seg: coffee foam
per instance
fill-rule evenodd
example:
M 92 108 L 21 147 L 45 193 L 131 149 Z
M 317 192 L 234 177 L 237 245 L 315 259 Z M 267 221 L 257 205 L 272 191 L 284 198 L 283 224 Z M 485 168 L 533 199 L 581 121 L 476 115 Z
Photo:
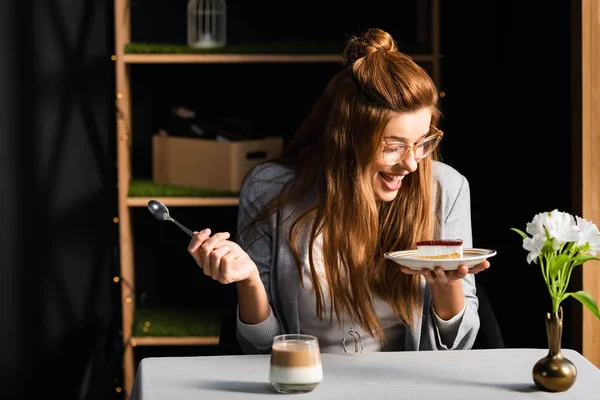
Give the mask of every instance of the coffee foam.
M 320 366 L 321 362 L 320 348 L 304 341 L 297 341 L 291 340 L 289 341 L 277 342 L 273 344 L 271 352 L 271 366 L 277 366 L 287 368 L 296 368 L 316 366 Z

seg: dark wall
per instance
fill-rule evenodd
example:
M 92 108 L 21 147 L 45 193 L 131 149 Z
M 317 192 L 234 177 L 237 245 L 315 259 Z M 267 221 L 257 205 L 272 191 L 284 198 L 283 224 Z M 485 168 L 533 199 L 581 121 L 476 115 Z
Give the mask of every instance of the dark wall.
M 119 293 L 111 278 L 118 273 L 117 256 L 116 194 L 114 86 L 112 2 L 77 1 L 39 2 L 15 1 L 0 3 L 0 48 L 4 55 L 0 64 L 0 164 L 2 261 L 0 267 L 0 372 L 9 398 L 21 398 L 36 386 L 62 398 L 111 398 L 120 379 Z M 523 2 L 459 0 L 442 3 L 443 69 L 444 159 L 468 177 L 472 188 L 474 245 L 498 249 L 490 270 L 477 277 L 490 296 L 508 347 L 542 347 L 546 346 L 543 318 L 550 304 L 538 268 L 525 262 L 526 253 L 511 226 L 522 228 L 536 213 L 557 208 L 570 212 L 570 103 L 570 40 L 568 4 L 545 4 L 542 8 Z M 134 74 L 136 175 L 150 176 L 147 140 L 156 128 L 156 116 L 180 98 L 211 105 L 216 110 L 253 117 L 263 126 L 287 134 L 293 131 L 334 70 L 334 65 L 224 66 L 137 66 Z M 390 30 L 399 41 L 415 41 L 416 11 L 409 1 L 402 19 L 393 18 L 387 2 L 367 10 L 350 6 L 339 11 L 343 17 L 326 19 L 338 10 L 316 7 L 281 9 L 280 2 L 263 2 L 264 9 L 245 2 L 230 2 L 231 42 L 273 39 L 313 39 L 319 37 L 338 40 L 360 28 L 378 26 Z M 141 208 L 133 213 L 138 247 L 153 250 L 136 254 L 145 267 L 138 275 L 140 288 L 148 302 L 202 302 L 208 297 L 198 288 L 206 284 L 185 253 L 185 239 L 174 225 L 152 221 Z M 184 41 L 178 18 L 185 2 L 132 1 L 144 18 L 135 17 L 134 40 Z M 178 208 L 177 219 L 195 229 L 206 225 L 229 231 L 236 223 L 231 210 Z M 569 328 L 565 330 L 565 347 L 572 342 Z M 292 23 L 294 17 L 319 23 Z M 266 14 L 277 9 L 275 18 Z M 282 71 L 284 79 L 274 80 Z
M 3 398 L 23 398 L 42 388 L 47 395 L 63 398 L 109 398 L 114 391 L 112 380 L 119 362 L 115 338 L 119 320 L 114 300 L 118 294 L 112 281 L 115 265 L 113 257 L 116 241 L 116 227 L 112 220 L 116 215 L 115 167 L 113 145 L 114 111 L 112 107 L 114 95 L 112 52 L 112 6 L 109 2 L 63 0 L 53 2 L 5 1 L 0 4 L 0 46 L 3 56 L 0 62 L 1 180 L 3 220 L 1 224 L 2 262 L 0 266 L 1 348 L 0 368 L 3 381 Z
M 21 240 L 24 236 L 25 228 L 19 221 L 26 208 L 23 205 L 24 196 L 23 186 L 18 179 L 20 167 L 18 158 L 23 157 L 24 141 L 18 133 L 19 121 L 15 116 L 19 107 L 19 101 L 14 98 L 18 92 L 15 77 L 20 66 L 13 62 L 8 63 L 3 60 L 0 64 L 0 121 L 2 132 L 2 145 L 0 145 L 0 181 L 3 189 L 0 198 L 0 208 L 11 212 L 5 212 L 1 226 L 0 255 L 0 314 L 1 320 L 0 339 L 1 353 L 5 355 L 0 365 L 0 387 L 8 389 L 8 396 L 14 396 L 16 389 L 11 383 L 21 378 L 27 365 L 25 360 L 30 354 L 27 343 L 20 335 L 24 317 L 20 312 L 24 310 L 23 301 L 25 297 L 23 287 L 25 272 L 22 263 L 24 248 Z M 11 39 L 15 34 L 16 26 L 13 13 L 9 4 L 3 1 L 0 5 L 0 47 L 4 53 L 14 54 L 16 50 L 15 44 Z
M 497 248 L 499 254 L 491 260 L 492 268 L 478 276 L 496 310 L 507 347 L 544 347 L 546 343 L 543 317 L 550 308 L 550 299 L 538 265 L 525 263 L 527 252 L 521 248 L 521 238 L 509 228 L 514 227 L 524 230 L 535 214 L 556 209 L 571 212 L 571 128 L 570 11 L 568 2 L 541 7 L 535 2 L 484 2 L 462 0 L 445 3 L 442 32 L 444 57 L 442 85 L 446 95 L 443 101 L 446 118 L 443 123 L 448 134 L 444 139 L 446 161 L 464 173 L 471 182 L 474 243 L 477 247 Z M 565 346 L 573 346 L 568 322 L 564 332 Z M 564 305 L 567 311 L 571 300 L 567 300 Z M 572 313 L 567 313 L 566 318 L 570 320 Z
M 366 7 L 362 1 L 347 1 L 342 4 L 332 1 L 309 0 L 298 3 L 283 2 L 275 0 L 263 0 L 259 4 L 241 0 L 228 0 L 227 5 L 227 42 L 232 44 L 262 42 L 317 41 L 338 41 L 360 29 L 377 26 L 390 31 L 401 41 L 413 45 L 419 41 L 421 32 L 416 29 L 419 14 L 416 1 L 389 2 L 383 0 L 378 7 Z M 186 37 L 186 0 L 132 0 L 132 40 L 142 42 L 185 43 Z M 398 7 L 395 12 L 389 9 L 390 5 Z

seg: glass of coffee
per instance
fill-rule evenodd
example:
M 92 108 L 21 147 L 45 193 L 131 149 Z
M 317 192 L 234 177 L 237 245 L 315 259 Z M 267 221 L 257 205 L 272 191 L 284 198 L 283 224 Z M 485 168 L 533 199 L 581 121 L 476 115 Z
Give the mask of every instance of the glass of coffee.
M 295 334 L 278 335 L 274 339 L 270 359 L 269 380 L 277 392 L 282 393 L 304 393 L 312 391 L 323 380 L 323 374 L 320 350 L 317 338 L 311 335 Z

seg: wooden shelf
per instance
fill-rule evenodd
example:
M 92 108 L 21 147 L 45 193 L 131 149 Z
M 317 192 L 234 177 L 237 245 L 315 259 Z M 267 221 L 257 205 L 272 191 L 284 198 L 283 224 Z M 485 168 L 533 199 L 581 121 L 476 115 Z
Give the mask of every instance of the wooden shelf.
M 342 63 L 342 57 L 338 54 L 124 54 L 122 57 L 124 62 L 128 64 L 146 64 L 207 63 Z M 416 54 L 411 56 L 415 62 L 432 62 L 434 59 L 434 55 L 424 54 Z
M 196 63 L 340 63 L 343 59 L 339 54 L 305 54 L 301 55 L 295 54 L 127 54 L 123 55 L 123 62 L 131 64 Z
M 221 322 L 221 312 L 217 309 L 196 309 L 144 308 L 136 307 L 131 339 L 127 342 L 131 347 L 142 346 L 171 346 L 218 345 Z
M 221 48 L 209 49 L 199 49 L 180 44 L 166 43 L 126 43 L 121 61 L 127 64 L 204 63 L 341 63 L 343 59 L 342 54 L 345 46 L 344 42 L 277 42 L 242 44 L 229 44 Z M 413 45 L 402 49 L 418 62 L 432 62 L 440 57 L 440 55 L 431 53 L 426 48 L 417 48 Z
M 134 347 L 139 346 L 215 346 L 219 344 L 219 337 L 215 336 L 197 337 L 170 337 L 166 336 L 160 337 L 144 336 L 146 337 L 132 337 L 129 342 L 130 346 Z
M 235 197 L 127 197 L 127 205 L 130 207 L 147 207 L 149 201 L 154 199 L 163 203 L 168 207 L 217 206 L 237 206 L 239 202 L 239 198 Z
M 115 93 L 120 100 L 117 116 L 116 132 L 118 175 L 119 249 L 120 272 L 123 282 L 135 282 L 134 247 L 131 217 L 131 207 L 147 207 L 149 201 L 153 199 L 160 201 L 169 207 L 211 207 L 226 206 L 237 207 L 239 203 L 239 192 L 217 191 L 157 184 L 147 179 L 132 179 L 131 172 L 132 151 L 129 140 L 132 130 L 132 97 L 131 77 L 132 71 L 145 66 L 174 64 L 183 66 L 197 64 L 238 64 L 242 65 L 259 64 L 263 65 L 272 64 L 321 64 L 328 67 L 342 64 L 345 41 L 332 42 L 320 40 L 316 42 L 259 42 L 232 44 L 216 49 L 196 49 L 185 45 L 169 43 L 141 43 L 131 42 L 131 5 L 129 0 L 114 0 L 115 53 L 112 58 L 115 66 Z M 136 346 L 218 346 L 220 328 L 218 314 L 204 313 L 200 310 L 154 310 L 137 307 L 130 294 L 125 290 L 122 294 L 123 393 L 128 400 L 135 379 L 136 363 L 134 353 Z M 439 34 L 439 0 L 432 0 L 430 5 L 421 9 L 431 13 L 431 43 L 426 46 L 413 43 L 400 43 L 399 48 L 416 62 L 428 65 L 432 72 L 432 76 L 439 89 L 441 56 Z

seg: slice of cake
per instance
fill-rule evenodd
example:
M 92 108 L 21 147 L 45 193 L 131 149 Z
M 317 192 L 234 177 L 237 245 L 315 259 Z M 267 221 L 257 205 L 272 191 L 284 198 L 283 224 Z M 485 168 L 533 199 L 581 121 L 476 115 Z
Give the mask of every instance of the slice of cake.
M 447 239 L 443 240 L 430 240 L 420 241 L 416 243 L 417 247 L 417 257 L 424 259 L 445 259 L 462 258 L 463 254 L 462 239 Z

